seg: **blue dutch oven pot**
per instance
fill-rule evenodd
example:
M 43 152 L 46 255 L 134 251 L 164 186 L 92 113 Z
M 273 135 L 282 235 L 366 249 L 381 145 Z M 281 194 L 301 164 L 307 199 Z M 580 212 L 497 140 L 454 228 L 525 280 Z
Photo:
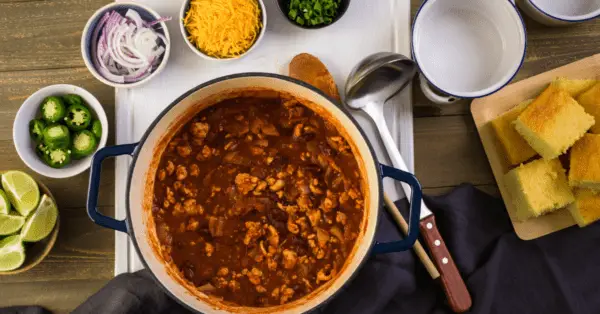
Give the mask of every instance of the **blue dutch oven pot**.
M 222 77 L 197 86 L 180 97 L 167 107 L 153 122 L 138 143 L 103 148 L 94 155 L 91 168 L 87 208 L 90 218 L 99 225 L 129 234 L 142 262 L 168 294 L 193 311 L 205 313 L 228 313 L 232 312 L 257 313 L 268 309 L 268 313 L 300 313 L 315 309 L 335 296 L 355 275 L 371 254 L 381 254 L 411 249 L 418 236 L 420 207 L 422 196 L 420 184 L 413 174 L 383 165 L 378 163 L 374 152 L 364 133 L 348 112 L 315 88 L 300 81 L 280 75 L 263 73 L 245 73 Z M 173 266 L 165 263 L 161 253 L 151 212 L 154 179 L 160 156 L 166 144 L 180 125 L 186 123 L 199 111 L 208 107 L 224 97 L 234 97 L 242 91 L 256 90 L 267 89 L 285 92 L 304 100 L 303 103 L 324 116 L 335 125 L 352 145 L 354 154 L 358 159 L 365 185 L 365 214 L 355 247 L 341 271 L 331 280 L 305 297 L 284 305 L 265 308 L 236 307 L 225 304 L 200 292 L 183 278 Z M 385 176 L 409 184 L 412 188 L 408 236 L 401 240 L 381 243 L 375 241 L 375 234 L 381 211 L 383 190 L 382 180 Z M 131 155 L 133 159 L 129 169 L 126 195 L 127 215 L 126 220 L 117 220 L 99 213 L 97 205 L 102 160 L 119 155 Z

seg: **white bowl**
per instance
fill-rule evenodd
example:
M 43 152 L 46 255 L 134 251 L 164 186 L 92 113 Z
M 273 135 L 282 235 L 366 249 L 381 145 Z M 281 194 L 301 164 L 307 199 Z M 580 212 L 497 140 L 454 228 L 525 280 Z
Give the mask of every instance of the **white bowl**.
M 68 94 L 75 94 L 81 96 L 88 106 L 93 116 L 99 120 L 102 126 L 102 135 L 98 145 L 98 149 L 103 148 L 106 144 L 108 136 L 108 121 L 104 109 L 96 98 L 90 93 L 82 88 L 73 85 L 63 84 L 48 86 L 39 90 L 26 99 L 18 111 L 13 124 L 13 140 L 18 154 L 25 164 L 32 170 L 44 176 L 52 178 L 68 178 L 80 174 L 90 167 L 92 155 L 80 160 L 74 160 L 68 165 L 63 168 L 56 169 L 49 166 L 36 154 L 34 141 L 30 138 L 29 129 L 29 122 L 33 119 L 39 117 L 39 108 L 44 99 L 49 96 L 60 96 Z
M 257 0 L 260 7 L 262 18 L 262 27 L 258 36 L 256 40 L 252 46 L 248 50 L 241 54 L 241 55 L 229 58 L 216 58 L 208 55 L 202 52 L 195 46 L 189 41 L 186 29 L 183 22 L 189 6 L 191 0 L 186 0 L 182 2 L 182 6 L 180 10 L 179 19 L 180 30 L 186 44 L 193 52 L 199 56 L 209 60 L 218 61 L 227 61 L 236 60 L 246 55 L 256 47 L 257 47 L 260 42 L 264 36 L 266 30 L 267 24 L 267 14 L 265 6 L 262 0 Z
M 106 12 L 114 10 L 124 15 L 129 8 L 135 10 L 139 13 L 143 20 L 147 21 L 152 19 L 156 20 L 162 17 L 154 10 L 142 4 L 129 2 L 114 2 L 103 7 L 96 11 L 88 21 L 83 31 L 81 42 L 81 48 L 82 56 L 86 66 L 95 78 L 107 85 L 117 88 L 128 88 L 140 86 L 146 83 L 159 74 L 165 67 L 171 51 L 171 38 L 166 23 L 161 21 L 159 24 L 161 26 L 155 29 L 164 35 L 167 40 L 165 44 L 165 50 L 161 62 L 155 70 L 150 75 L 143 79 L 136 82 L 128 83 L 116 83 L 108 80 L 100 74 L 94 65 L 91 59 L 92 55 L 90 51 L 91 47 L 91 39 L 94 31 L 99 20 Z

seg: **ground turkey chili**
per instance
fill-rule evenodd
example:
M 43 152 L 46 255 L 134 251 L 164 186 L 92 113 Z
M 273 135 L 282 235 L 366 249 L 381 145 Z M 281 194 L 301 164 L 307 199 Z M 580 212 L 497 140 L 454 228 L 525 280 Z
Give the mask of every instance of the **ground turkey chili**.
M 163 257 L 178 268 L 182 276 L 203 292 L 227 302 L 242 306 L 260 307 L 284 304 L 303 297 L 330 280 L 340 271 L 355 243 L 364 213 L 364 200 L 361 191 L 362 180 L 356 160 L 348 143 L 330 123 L 296 100 L 269 93 L 270 96 L 240 97 L 222 101 L 200 112 L 171 139 L 161 157 L 155 180 L 152 211 Z

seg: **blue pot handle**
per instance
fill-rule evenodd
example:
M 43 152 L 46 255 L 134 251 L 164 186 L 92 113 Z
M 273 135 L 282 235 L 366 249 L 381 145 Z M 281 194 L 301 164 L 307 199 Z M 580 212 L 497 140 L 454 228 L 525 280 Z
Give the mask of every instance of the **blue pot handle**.
M 381 243 L 375 243 L 372 253 L 375 254 L 382 254 L 403 251 L 410 249 L 416 241 L 419 234 L 419 226 L 422 197 L 422 191 L 420 183 L 413 174 L 391 167 L 381 164 L 381 169 L 382 177 L 389 177 L 406 183 L 410 185 L 412 189 L 412 197 L 410 201 L 410 211 L 408 235 L 402 240 L 393 242 Z
M 123 232 L 127 233 L 127 226 L 125 220 L 118 220 L 104 215 L 99 212 L 97 207 L 101 173 L 102 162 L 108 157 L 115 157 L 121 155 L 132 155 L 136 148 L 138 143 L 129 144 L 106 147 L 99 150 L 93 156 L 91 165 L 87 204 L 87 212 L 92 221 L 101 226 Z

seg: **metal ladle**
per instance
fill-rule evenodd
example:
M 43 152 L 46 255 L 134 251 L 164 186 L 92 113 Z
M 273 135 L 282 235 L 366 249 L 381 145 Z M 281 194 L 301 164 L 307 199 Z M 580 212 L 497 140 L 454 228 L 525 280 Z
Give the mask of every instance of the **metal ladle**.
M 348 78 L 345 88 L 345 103 L 349 108 L 362 110 L 371 117 L 379 132 L 390 159 L 394 167 L 404 171 L 409 172 L 395 142 L 390 133 L 385 120 L 383 107 L 385 102 L 403 90 L 413 79 L 417 71 L 417 66 L 413 61 L 400 54 L 390 53 L 376 53 L 366 58 L 355 67 Z M 421 203 L 420 229 L 441 277 L 442 284 L 450 305 L 454 312 L 460 313 L 468 310 L 472 304 L 472 300 L 464 282 L 435 224 L 435 218 L 424 202 Z M 402 188 L 406 196 L 410 199 L 411 189 L 406 183 L 401 183 Z M 418 256 L 425 265 L 432 262 L 424 252 Z M 436 273 L 430 272 L 433 278 Z M 393 206 L 392 202 L 385 200 L 389 203 Z
M 371 117 L 377 128 L 393 166 L 404 171 L 408 171 L 407 167 L 388 128 L 385 120 L 383 107 L 385 102 L 397 94 L 409 84 L 417 73 L 417 66 L 413 61 L 402 55 L 388 52 L 381 52 L 369 56 L 362 60 L 351 72 L 345 86 L 345 104 L 352 109 L 361 110 Z M 403 186 L 408 197 L 411 189 Z

